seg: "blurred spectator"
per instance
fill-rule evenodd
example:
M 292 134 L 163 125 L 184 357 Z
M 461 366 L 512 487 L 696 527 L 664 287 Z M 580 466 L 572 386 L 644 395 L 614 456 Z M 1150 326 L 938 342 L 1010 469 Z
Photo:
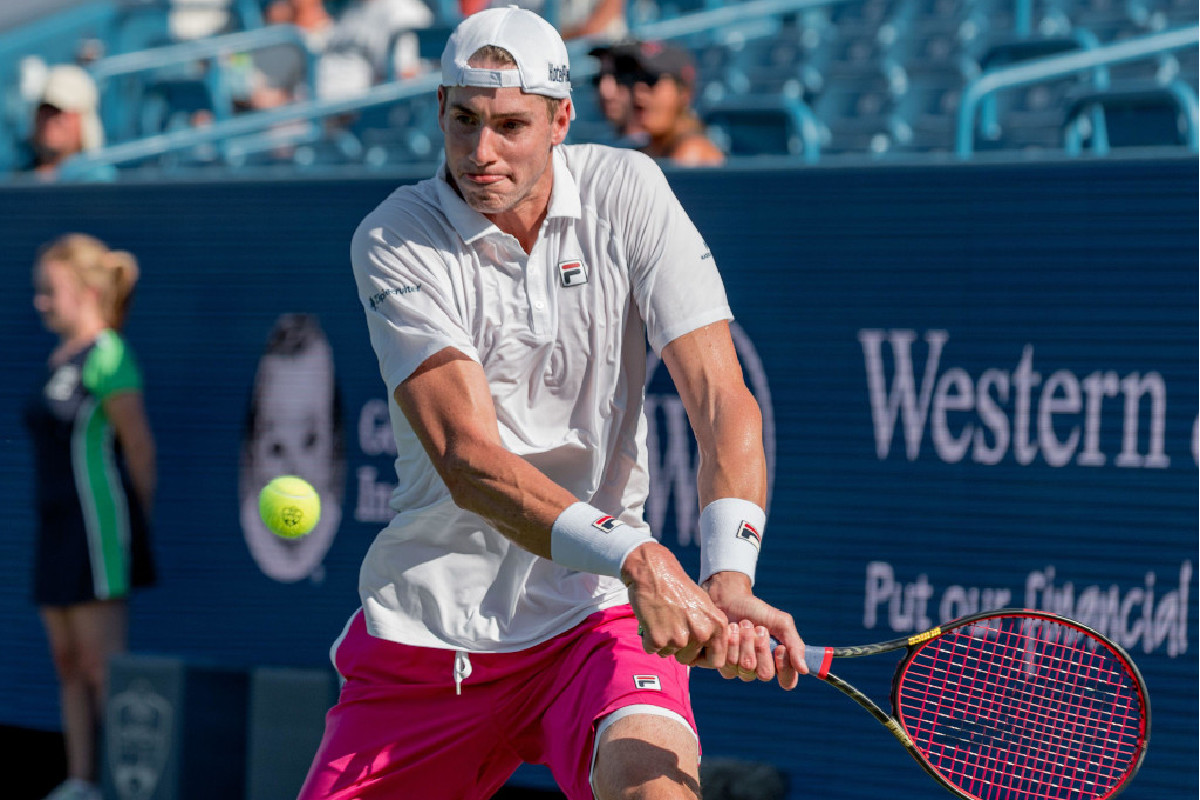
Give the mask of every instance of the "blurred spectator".
M 489 7 L 516 5 L 535 12 L 555 24 L 564 40 L 585 37 L 590 37 L 609 40 L 617 40 L 628 34 L 624 0 L 560 0 L 556 3 L 544 0 L 460 0 L 460 7 L 464 17 Z
M 428 27 L 434 23 L 434 13 L 423 0 L 358 0 L 344 11 L 332 29 L 318 67 L 317 93 L 322 98 L 351 96 L 394 76 L 402 78 L 415 76 L 420 70 L 419 42 L 413 30 Z
M 31 172 L 46 180 L 54 179 L 63 163 L 73 156 L 100 149 L 104 143 L 103 131 L 98 112 L 98 94 L 96 85 L 88 73 L 80 67 L 68 64 L 55 66 L 48 70 L 39 94 L 22 171 Z
M 278 107 L 300 99 L 307 99 L 309 55 L 288 43 L 257 49 L 249 58 L 250 72 L 247 82 L 237 100 L 239 106 L 248 110 L 264 110 Z M 325 8 L 323 0 L 276 0 L 267 7 L 264 20 L 270 25 L 291 24 L 303 31 L 308 50 L 319 53 L 323 50 L 334 25 L 334 20 Z
M 681 46 L 663 42 L 641 42 L 622 49 L 616 59 L 614 78 L 618 84 L 631 87 L 632 101 L 629 122 L 630 129 L 644 131 L 649 141 L 640 150 L 657 159 L 665 159 L 682 166 L 720 165 L 724 160 L 724 153 L 707 137 L 703 125 L 691 107 L 696 70 L 690 53 Z
M 631 86 L 617 80 L 617 73 L 636 73 L 636 43 L 625 42 L 594 47 L 589 53 L 598 60 L 598 70 L 592 79 L 601 112 L 616 134 L 618 145 L 639 147 L 645 144 L 645 132 L 632 120 L 633 95 Z
M 170 0 L 170 10 L 168 16 L 168 27 L 173 39 L 180 41 L 198 39 L 217 34 L 228 32 L 231 26 L 230 0 Z

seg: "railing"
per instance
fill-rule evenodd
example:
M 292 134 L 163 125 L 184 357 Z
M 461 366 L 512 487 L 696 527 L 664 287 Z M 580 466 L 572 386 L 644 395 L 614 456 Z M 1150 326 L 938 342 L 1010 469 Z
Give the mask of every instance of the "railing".
M 219 121 L 232 118 L 235 90 L 231 84 L 230 71 L 219 62 L 224 58 L 276 46 L 292 46 L 302 53 L 306 63 L 306 78 L 310 97 L 313 93 L 317 57 L 309 47 L 301 29 L 291 25 L 272 25 L 253 30 L 228 34 L 103 58 L 92 64 L 90 70 L 102 94 L 110 80 L 123 76 L 211 62 L 203 71 L 213 102 L 213 115 Z M 110 130 L 119 127 L 111 117 L 112 111 L 105 113 Z M 102 113 L 107 110 L 102 102 Z
M 90 154 L 76 156 L 63 165 L 59 175 L 65 180 L 77 179 L 93 173 L 98 167 L 136 161 L 206 145 L 225 148 L 228 139 L 266 133 L 287 122 L 308 121 L 401 101 L 435 91 L 441 76 L 436 72 L 397 83 L 388 83 L 373 87 L 357 97 L 332 100 L 306 100 L 268 111 L 249 112 L 223 119 L 219 118 L 210 126 L 169 132 L 110 146 Z M 647 38 L 676 38 L 756 18 L 767 18 L 809 8 L 838 4 L 849 0 L 751 0 L 746 2 L 645 25 L 638 29 L 638 35 Z M 99 78 L 150 68 L 154 63 L 196 58 L 214 57 L 223 53 L 238 52 L 264 41 L 255 37 L 275 29 L 270 27 L 259 30 L 106 59 L 102 68 L 94 73 Z M 586 40 L 574 40 L 568 44 L 572 65 L 572 76 L 577 86 L 583 86 L 596 70 L 595 61 L 586 54 L 594 43 Z M 801 128 L 806 153 L 819 152 L 819 134 L 815 125 L 809 124 Z
M 1195 46 L 1200 42 L 1200 26 L 1164 32 L 1080 52 L 1076 52 L 1000 69 L 982 74 L 968 83 L 961 97 L 956 132 L 956 155 L 962 159 L 969 159 L 973 155 L 976 116 L 981 100 L 1000 90 L 1042 82 L 1048 79 L 1090 70 L 1103 66 L 1137 60 L 1158 54 Z
M 440 82 L 440 73 L 421 76 L 401 83 L 391 83 L 373 87 L 357 98 L 303 101 L 268 111 L 246 113 L 208 126 L 170 132 L 108 147 L 90 154 L 76 156 L 62 166 L 60 173 L 63 180 L 77 179 L 92 173 L 97 167 L 134 161 L 209 144 L 227 144 L 231 138 L 269 132 L 271 128 L 290 122 L 306 121 L 391 103 L 433 92 Z
M 784 15 L 805 9 L 840 5 L 851 0 L 748 0 L 748 2 L 735 2 L 716 8 L 693 12 L 681 17 L 633 25 L 632 33 L 639 39 L 672 39 L 715 30 L 726 26 L 758 19 Z

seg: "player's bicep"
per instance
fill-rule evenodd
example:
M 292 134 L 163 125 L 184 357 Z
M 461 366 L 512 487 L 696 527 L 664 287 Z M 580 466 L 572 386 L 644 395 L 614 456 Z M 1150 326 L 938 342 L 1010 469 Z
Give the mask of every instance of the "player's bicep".
M 455 348 L 447 347 L 429 357 L 407 378 L 395 387 L 394 398 L 437 469 L 445 477 L 447 470 L 454 461 L 469 458 L 472 450 L 501 445 L 495 408 L 485 374 L 479 364 Z

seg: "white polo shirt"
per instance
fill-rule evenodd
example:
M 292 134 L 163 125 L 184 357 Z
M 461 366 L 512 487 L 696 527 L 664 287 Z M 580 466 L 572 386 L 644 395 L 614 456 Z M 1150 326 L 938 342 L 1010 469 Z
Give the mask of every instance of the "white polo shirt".
M 409 644 L 478 652 L 513 652 L 549 639 L 598 610 L 628 601 L 620 580 L 570 570 L 519 548 L 480 517 L 457 507 L 392 396 L 395 388 L 432 354 L 451 346 L 481 364 L 491 387 L 503 444 L 581 499 L 643 531 L 648 479 L 643 408 L 647 339 L 656 352 L 680 335 L 732 316 L 714 260 L 654 161 L 637 152 L 590 145 L 555 147 L 553 158 L 554 182 L 547 215 L 531 253 L 460 199 L 439 171 L 439 176 L 397 190 L 363 220 L 351 244 L 354 274 L 387 391 L 397 450 L 397 488 L 389 502 L 397 515 L 373 542 L 360 571 L 360 592 L 369 630 L 376 636 Z

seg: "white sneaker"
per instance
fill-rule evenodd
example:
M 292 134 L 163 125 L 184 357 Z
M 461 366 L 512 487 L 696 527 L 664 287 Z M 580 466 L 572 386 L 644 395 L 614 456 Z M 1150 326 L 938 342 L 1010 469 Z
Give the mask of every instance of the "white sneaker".
M 45 800 L 102 800 L 102 796 L 98 787 L 81 779 L 69 778 L 53 790 L 50 794 L 46 796 Z

